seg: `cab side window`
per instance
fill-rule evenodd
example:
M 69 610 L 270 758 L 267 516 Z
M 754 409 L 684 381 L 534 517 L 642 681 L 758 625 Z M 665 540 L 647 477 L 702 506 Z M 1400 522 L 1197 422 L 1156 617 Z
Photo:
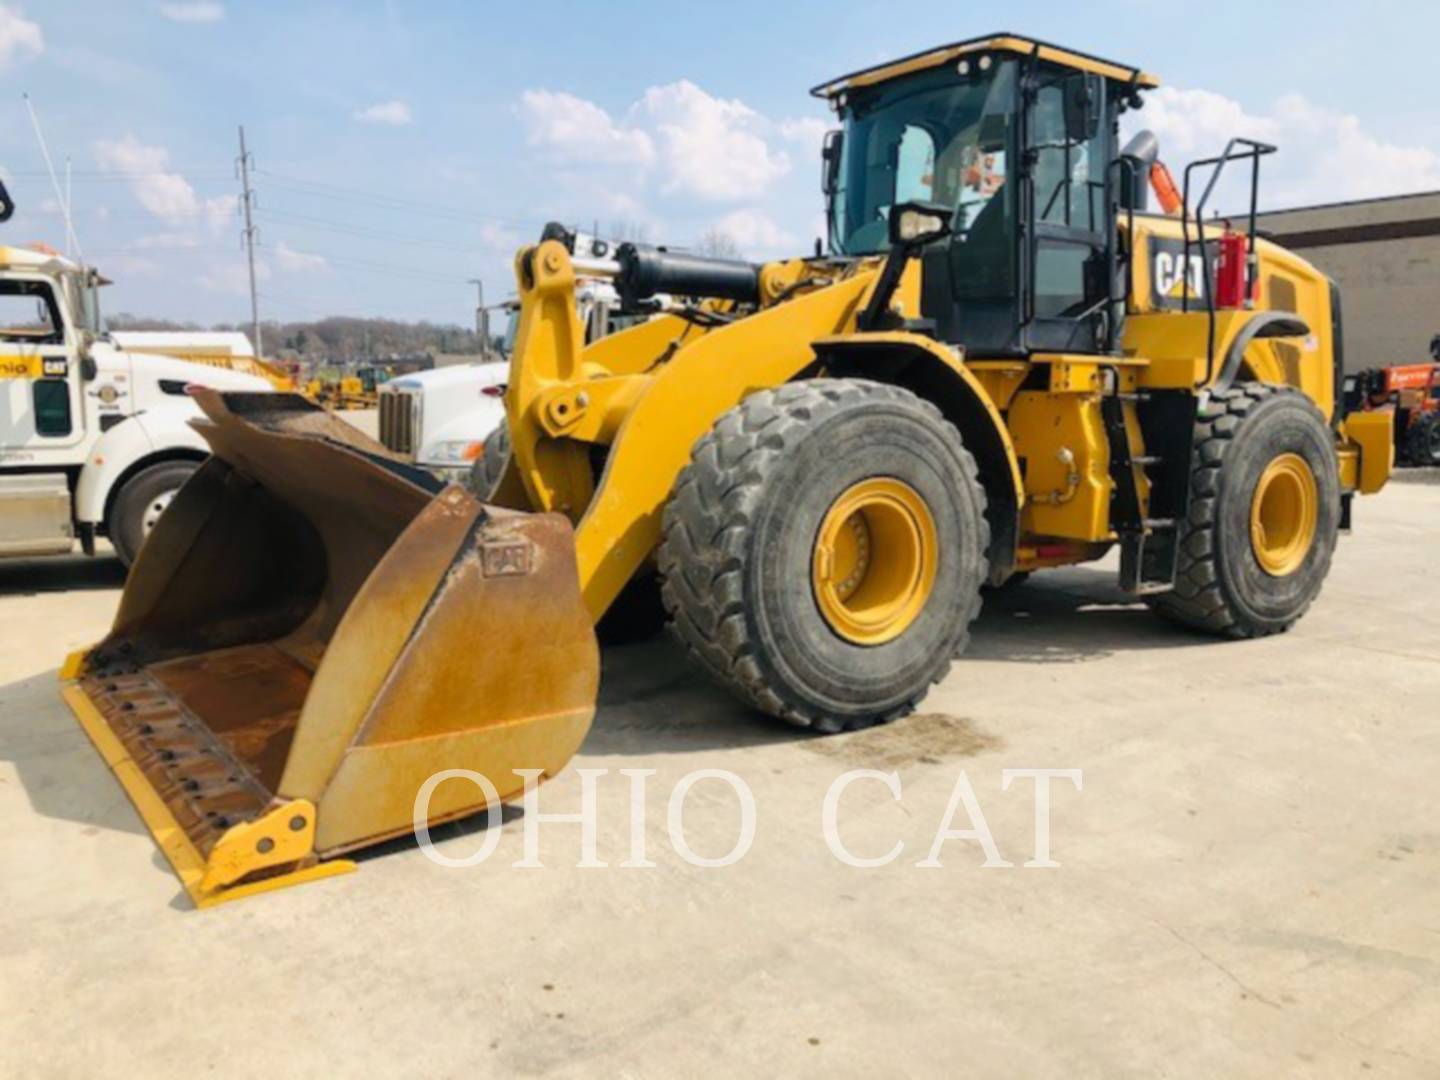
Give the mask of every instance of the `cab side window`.
M 1079 143 L 1066 139 L 1066 92 L 1073 92 L 1072 83 L 1083 76 L 1068 75 L 1039 88 L 1032 114 L 1032 145 L 1034 153 L 1034 198 L 1037 239 L 1034 274 L 1034 315 L 1041 319 L 1068 319 L 1086 315 L 1105 300 L 1106 292 L 1104 275 L 1106 246 L 1105 165 L 1108 136 L 1103 127 L 1095 137 Z
M 0 282 L 0 341 L 17 344 L 43 345 L 63 344 L 63 327 L 50 284 L 37 281 L 10 280 Z

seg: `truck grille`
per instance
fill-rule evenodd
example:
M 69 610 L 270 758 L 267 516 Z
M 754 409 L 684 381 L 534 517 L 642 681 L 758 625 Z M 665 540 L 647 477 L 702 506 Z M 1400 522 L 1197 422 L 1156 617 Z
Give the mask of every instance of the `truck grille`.
M 379 394 L 379 430 L 380 440 L 387 449 L 399 454 L 413 455 L 416 451 L 418 395 L 397 389 L 385 388 Z

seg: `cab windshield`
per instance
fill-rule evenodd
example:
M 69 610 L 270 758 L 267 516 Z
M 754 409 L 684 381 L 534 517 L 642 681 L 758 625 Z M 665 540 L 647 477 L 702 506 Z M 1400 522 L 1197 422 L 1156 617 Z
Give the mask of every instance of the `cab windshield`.
M 895 204 L 920 200 L 955 208 L 953 231 L 961 236 L 979 220 L 985 208 L 1001 194 L 1015 166 L 1009 159 L 1009 119 L 1013 111 L 1015 62 L 1001 60 L 988 72 L 962 77 L 951 64 L 869 93 L 857 89 L 847 111 L 842 155 L 831 206 L 831 248 L 836 254 L 861 255 L 883 252 L 888 248 L 888 214 Z

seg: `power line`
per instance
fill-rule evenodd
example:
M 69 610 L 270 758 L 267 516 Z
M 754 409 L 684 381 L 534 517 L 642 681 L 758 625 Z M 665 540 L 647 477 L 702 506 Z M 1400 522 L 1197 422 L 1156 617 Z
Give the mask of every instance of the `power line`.
M 261 216 L 304 228 L 310 228 L 360 238 L 377 240 L 409 246 L 431 247 L 464 252 L 483 250 L 511 253 L 516 245 L 509 245 L 480 242 L 468 243 L 410 236 L 343 223 L 267 207 L 259 210 Z
M 281 187 L 328 198 L 406 210 L 410 212 L 439 218 L 503 224 L 530 229 L 537 223 L 545 223 L 545 217 L 511 218 L 497 215 L 477 214 L 473 211 L 439 204 L 294 177 L 265 170 L 257 170 L 260 174 Z
M 174 169 L 151 171 L 101 170 L 72 170 L 72 178 L 77 182 L 128 182 L 132 180 L 179 176 L 188 180 L 198 179 L 219 181 L 231 179 L 232 174 L 225 170 L 184 170 Z M 37 170 L 14 170 L 7 173 L 11 178 L 19 180 L 46 179 L 48 174 Z

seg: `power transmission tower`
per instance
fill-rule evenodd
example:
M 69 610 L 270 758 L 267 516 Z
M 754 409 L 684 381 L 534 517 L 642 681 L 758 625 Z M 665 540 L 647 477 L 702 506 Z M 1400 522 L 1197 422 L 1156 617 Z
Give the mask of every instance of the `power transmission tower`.
M 250 171 L 254 165 L 253 156 L 247 152 L 243 124 L 239 129 L 240 154 L 237 160 L 238 171 L 242 184 L 242 207 L 244 222 L 243 234 L 248 260 L 249 282 L 252 317 L 254 350 L 257 357 L 263 356 L 255 268 L 255 245 L 258 229 L 253 223 L 254 191 L 250 182 Z

